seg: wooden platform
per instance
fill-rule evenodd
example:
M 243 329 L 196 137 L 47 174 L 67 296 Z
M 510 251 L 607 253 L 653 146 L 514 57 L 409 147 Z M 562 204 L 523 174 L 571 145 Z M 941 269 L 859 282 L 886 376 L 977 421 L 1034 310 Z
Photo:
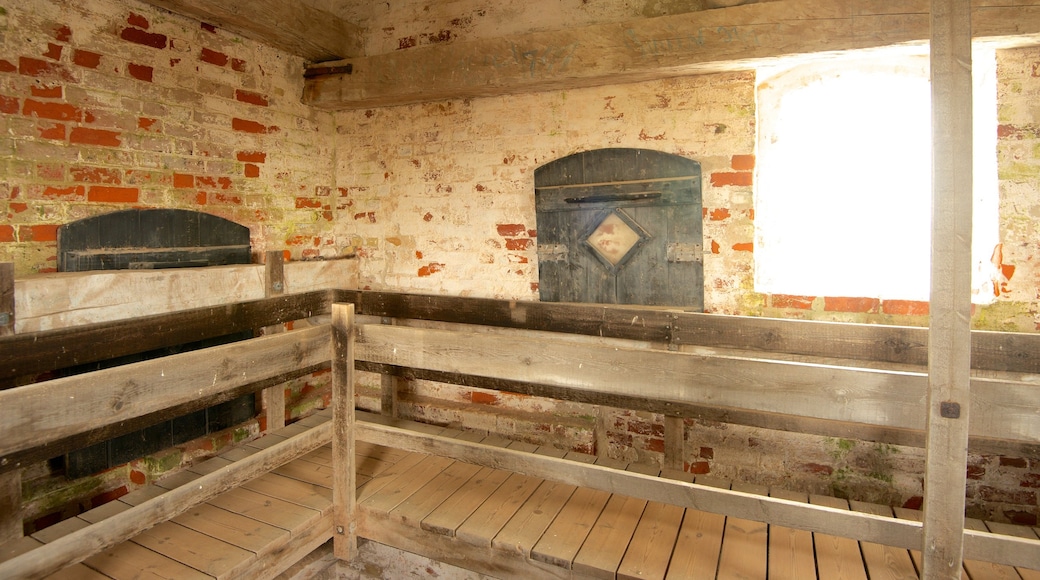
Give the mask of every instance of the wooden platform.
M 508 578 L 678 578 L 860 579 L 917 578 L 921 565 L 919 553 L 641 500 L 422 454 L 410 453 L 357 441 L 359 536 L 492 576 Z M 332 537 L 331 447 L 326 446 L 52 577 L 57 578 L 272 578 Z M 125 497 L 0 548 L 0 561 L 47 542 L 212 471 L 330 418 L 323 412 Z M 536 453 L 595 463 L 596 458 L 475 434 L 410 423 L 410 428 Z M 892 508 L 819 496 L 810 496 L 750 486 L 734 486 L 738 490 L 893 516 Z M 1040 572 L 966 561 L 965 578 L 1040 578 Z M 693 481 L 692 475 L 680 472 L 659 473 L 653 466 L 610 463 L 610 467 Z M 995 532 L 1038 535 L 1032 528 L 971 522 Z M 896 517 L 917 518 L 920 512 L 896 509 Z M 728 482 L 699 478 L 698 483 L 728 487 Z M 359 413 L 361 418 L 382 422 L 381 417 Z

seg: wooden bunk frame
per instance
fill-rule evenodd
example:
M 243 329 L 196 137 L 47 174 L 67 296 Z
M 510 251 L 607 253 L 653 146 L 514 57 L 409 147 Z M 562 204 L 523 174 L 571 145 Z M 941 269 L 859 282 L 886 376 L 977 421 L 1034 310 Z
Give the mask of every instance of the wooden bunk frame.
M 335 525 L 336 555 L 348 559 L 354 548 L 353 438 L 406 450 L 445 455 L 467 462 L 670 504 L 916 550 L 922 546 L 922 524 L 652 477 L 373 424 L 353 423 L 353 369 L 553 397 L 607 406 L 651 410 L 679 417 L 709 417 L 756 426 L 903 444 L 923 444 L 927 329 L 734 317 L 645 308 L 520 302 L 343 290 L 285 296 L 124 321 L 0 338 L 0 380 L 224 333 L 310 317 L 311 327 L 189 353 L 0 391 L 0 472 L 6 472 L 169 415 L 261 389 L 332 365 L 335 419 L 183 489 L 171 491 L 142 505 L 0 565 L 0 577 L 36 577 L 80 561 L 233 486 L 332 441 L 336 449 Z M 1040 419 L 1035 412 L 1040 334 L 971 332 L 974 370 L 972 445 L 991 452 L 1034 453 L 1040 440 Z M 1040 570 L 1040 542 L 962 529 L 964 557 Z

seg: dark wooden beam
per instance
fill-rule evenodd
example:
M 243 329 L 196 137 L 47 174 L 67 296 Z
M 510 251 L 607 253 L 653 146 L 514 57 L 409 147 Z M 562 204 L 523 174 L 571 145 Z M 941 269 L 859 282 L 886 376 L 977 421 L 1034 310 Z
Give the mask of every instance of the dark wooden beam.
M 363 53 L 361 28 L 323 10 L 318 9 L 303 2 L 287 2 L 280 0 L 252 0 L 248 2 L 240 2 L 233 0 L 143 0 L 148 3 L 181 15 L 213 25 L 262 43 L 302 57 L 311 62 L 357 57 Z
M 351 67 L 340 72 L 308 72 L 303 102 L 318 108 L 340 110 L 398 105 L 446 99 L 470 98 L 607 85 L 721 71 L 748 70 L 771 59 L 906 44 L 925 44 L 929 37 L 928 1 L 880 2 L 872 0 L 785 0 L 620 22 L 533 32 L 501 38 L 486 38 L 428 46 L 325 63 L 320 68 Z M 1017 37 L 1015 43 L 1036 43 L 1040 34 L 1040 7 L 1015 0 L 975 0 L 974 34 L 978 37 Z
M 137 318 L 129 320 L 79 326 L 64 329 L 0 337 L 0 389 L 12 387 L 16 378 L 88 363 L 260 328 L 274 324 L 328 313 L 330 305 L 328 292 L 312 292 Z

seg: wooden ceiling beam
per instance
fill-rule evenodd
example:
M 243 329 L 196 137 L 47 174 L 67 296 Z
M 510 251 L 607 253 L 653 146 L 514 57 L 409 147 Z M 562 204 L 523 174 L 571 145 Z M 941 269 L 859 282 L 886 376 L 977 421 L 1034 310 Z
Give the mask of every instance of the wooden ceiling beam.
M 252 0 L 248 2 L 233 0 L 143 0 L 149 4 L 201 21 L 302 57 L 309 62 L 316 62 L 355 57 L 363 54 L 361 28 L 330 13 L 299 2 L 287 2 L 283 0 Z
M 730 70 L 746 70 L 770 59 L 905 44 L 925 44 L 929 38 L 929 2 L 918 0 L 895 2 L 872 0 L 784 0 L 608 24 L 530 33 L 508 37 L 456 42 L 318 64 L 308 71 L 304 95 L 305 104 L 325 109 L 340 110 L 418 103 L 444 99 L 482 97 L 548 90 L 559 90 Z M 1040 43 L 1040 0 L 976 0 L 973 17 L 975 37 L 1014 37 L 1019 43 Z

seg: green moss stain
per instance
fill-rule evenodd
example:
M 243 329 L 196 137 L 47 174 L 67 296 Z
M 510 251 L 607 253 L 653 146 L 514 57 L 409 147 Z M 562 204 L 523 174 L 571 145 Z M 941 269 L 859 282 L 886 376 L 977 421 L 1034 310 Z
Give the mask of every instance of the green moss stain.
M 182 462 L 182 454 L 180 450 L 174 450 L 162 455 L 154 455 L 146 457 L 142 460 L 149 474 L 154 475 L 164 473 L 180 466 Z
M 248 428 L 241 427 L 234 430 L 232 437 L 233 443 L 237 444 L 249 438 L 250 436 L 250 432 Z
M 1033 330 L 1034 322 L 1029 303 L 1005 301 L 998 301 L 991 304 L 977 306 L 972 321 L 972 328 L 979 330 L 1014 332 L 1028 332 Z

